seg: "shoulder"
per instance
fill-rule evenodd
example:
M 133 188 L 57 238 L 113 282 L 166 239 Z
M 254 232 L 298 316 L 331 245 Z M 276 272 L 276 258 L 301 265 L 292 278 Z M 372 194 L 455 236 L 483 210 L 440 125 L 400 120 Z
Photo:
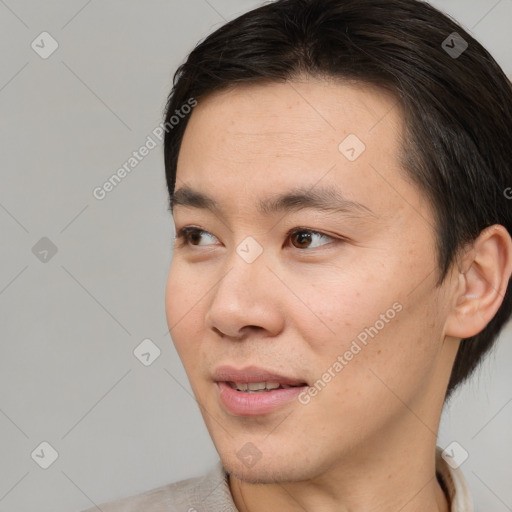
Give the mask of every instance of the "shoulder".
M 147 491 L 140 494 L 127 497 L 122 499 L 101 504 L 88 509 L 82 512 L 95 512 L 99 509 L 103 512 L 143 512 L 193 512 L 202 511 L 237 512 L 230 491 L 226 473 L 220 461 L 207 473 L 199 477 L 195 477 L 164 485 Z

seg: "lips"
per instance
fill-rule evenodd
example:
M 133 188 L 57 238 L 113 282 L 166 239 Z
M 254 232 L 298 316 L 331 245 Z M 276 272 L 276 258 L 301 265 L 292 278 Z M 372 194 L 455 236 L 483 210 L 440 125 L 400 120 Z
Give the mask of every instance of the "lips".
M 286 386 L 298 386 L 307 385 L 305 380 L 282 375 L 254 366 L 250 366 L 243 369 L 236 369 L 230 366 L 220 366 L 213 372 L 213 380 L 217 382 L 238 383 L 276 383 L 283 387 Z
M 253 366 L 242 369 L 237 369 L 227 366 L 221 366 L 214 371 L 213 378 L 215 382 L 220 403 L 229 414 L 236 416 L 260 416 L 268 414 L 294 401 L 307 384 L 304 380 L 282 375 Z

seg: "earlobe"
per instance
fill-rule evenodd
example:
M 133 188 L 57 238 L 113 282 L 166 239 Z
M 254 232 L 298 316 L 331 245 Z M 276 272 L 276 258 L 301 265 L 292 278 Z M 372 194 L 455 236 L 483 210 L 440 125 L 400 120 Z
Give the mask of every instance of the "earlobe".
M 483 230 L 463 257 L 458 273 L 458 285 L 455 291 L 454 305 L 445 325 L 445 334 L 454 337 L 463 339 L 471 337 L 482 331 L 495 315 L 503 301 L 512 272 L 512 240 L 507 230 L 501 225 L 494 225 Z

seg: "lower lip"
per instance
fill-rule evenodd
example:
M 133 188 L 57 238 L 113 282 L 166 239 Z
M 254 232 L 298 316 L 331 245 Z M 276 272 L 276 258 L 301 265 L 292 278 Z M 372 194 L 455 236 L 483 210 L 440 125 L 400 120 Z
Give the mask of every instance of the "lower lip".
M 286 388 L 282 388 L 264 392 L 248 393 L 234 389 L 226 382 L 216 382 L 220 395 L 220 399 L 227 411 L 235 415 L 250 416 L 256 416 L 270 413 L 280 406 L 295 399 L 307 386 L 301 386 Z

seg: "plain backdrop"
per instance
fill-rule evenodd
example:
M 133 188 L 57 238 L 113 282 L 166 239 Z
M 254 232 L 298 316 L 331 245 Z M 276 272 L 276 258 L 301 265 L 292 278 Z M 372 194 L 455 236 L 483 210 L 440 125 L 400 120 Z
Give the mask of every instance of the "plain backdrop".
M 101 201 L 92 194 L 144 143 L 160 121 L 174 70 L 200 39 L 231 18 L 262 3 L 254 0 L 88 0 L 0 0 L 0 222 L 1 244 L 0 286 L 1 342 L 0 371 L 0 507 L 1 511 L 72 512 L 205 472 L 218 460 L 169 335 L 164 312 L 164 290 L 172 252 L 173 225 L 168 212 L 161 143 L 155 148 Z M 456 440 L 470 455 L 462 466 L 478 509 L 486 512 L 512 510 L 512 331 L 508 328 L 473 380 L 457 393 L 443 416 L 438 444 L 444 447 Z M 494 55 L 508 75 L 512 77 L 512 0 L 450 0 L 432 2 L 459 20 Z M 160 356 L 146 367 L 133 352 L 147 338 L 160 350 Z M 40 56 L 57 44 L 58 48 L 47 58 Z M 46 470 L 40 467 L 58 456 Z

